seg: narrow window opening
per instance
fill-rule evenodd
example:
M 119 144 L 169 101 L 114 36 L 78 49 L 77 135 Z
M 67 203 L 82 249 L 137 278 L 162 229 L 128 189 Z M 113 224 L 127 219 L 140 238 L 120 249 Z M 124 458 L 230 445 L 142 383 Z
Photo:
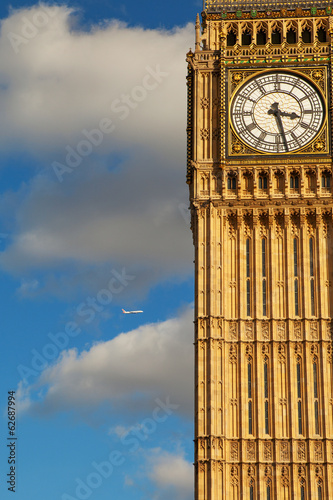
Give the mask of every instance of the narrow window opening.
M 299 296 L 298 285 L 298 281 L 296 278 L 294 281 L 294 292 L 295 310 L 295 316 L 299 316 Z
M 314 276 L 314 272 L 313 249 L 313 238 L 310 238 L 309 244 L 310 256 L 310 277 L 312 277 Z
M 264 365 L 264 397 L 267 398 L 268 398 L 268 366 L 266 362 Z
M 317 399 L 318 397 L 318 392 L 317 375 L 317 364 L 315 361 L 313 364 L 313 369 L 314 387 L 314 398 Z
M 248 238 L 246 241 L 246 275 L 248 279 L 250 276 L 250 241 Z
M 252 486 L 250 486 L 250 500 L 254 500 L 254 487 Z
M 287 35 L 287 43 L 292 44 L 296 44 L 296 32 L 293 30 L 288 30 Z
M 297 388 L 298 408 L 298 430 L 299 434 L 302 434 L 302 397 L 301 376 L 301 367 L 300 363 L 297 363 Z
M 263 301 L 263 316 L 267 316 L 267 286 L 266 279 L 263 279 L 262 285 Z
M 252 401 L 249 401 L 248 405 L 249 419 L 249 434 L 253 435 L 253 428 L 252 411 Z
M 315 293 L 314 280 L 313 277 L 310 281 L 310 286 L 311 304 L 311 315 L 314 316 L 315 314 Z
M 267 37 L 266 33 L 262 28 L 257 34 L 257 45 L 265 45 L 267 41 Z
M 304 486 L 301 486 L 301 500 L 305 500 L 305 490 Z
M 250 45 L 252 41 L 252 37 L 251 33 L 247 30 L 242 35 L 242 45 L 247 46 L 249 46 Z
M 271 488 L 268 484 L 266 491 L 267 500 L 271 500 Z
M 298 431 L 301 436 L 302 434 L 302 404 L 300 400 L 298 403 Z
M 268 180 L 267 176 L 263 175 L 260 175 L 259 178 L 259 189 L 264 189 L 265 191 L 268 187 Z
M 294 264 L 294 277 L 298 277 L 298 242 L 296 238 L 294 238 L 293 245 Z
M 315 432 L 318 436 L 320 434 L 319 427 L 319 406 L 318 401 L 315 401 Z
M 328 189 L 330 188 L 331 183 L 331 179 L 330 175 L 327 174 L 323 174 L 322 177 L 322 187 Z
M 305 28 L 302 33 L 302 41 L 305 43 L 311 43 L 311 32 L 309 28 Z
M 274 30 L 272 33 L 272 44 L 281 44 L 281 32 L 277 30 Z
M 252 399 L 252 367 L 250 361 L 248 364 L 248 398 L 251 399 Z
M 228 189 L 231 190 L 236 190 L 236 178 L 234 177 L 228 176 L 228 182 L 227 180 Z
M 322 43 L 323 43 L 327 42 L 327 38 L 326 29 L 322 27 L 318 29 L 317 33 L 318 41 Z
M 227 46 L 234 46 L 236 43 L 237 39 L 236 34 L 232 31 L 228 33 L 227 38 Z
M 322 500 L 322 488 L 320 484 L 318 487 L 318 500 Z
M 247 292 L 246 290 L 247 296 L 247 316 L 250 316 L 251 314 L 251 299 L 250 284 L 250 280 L 247 280 Z
M 299 176 L 297 175 L 291 175 L 290 178 L 290 188 L 293 189 L 297 190 L 299 187 Z
M 265 401 L 265 433 L 268 434 L 269 434 L 269 422 L 268 405 L 268 401 Z

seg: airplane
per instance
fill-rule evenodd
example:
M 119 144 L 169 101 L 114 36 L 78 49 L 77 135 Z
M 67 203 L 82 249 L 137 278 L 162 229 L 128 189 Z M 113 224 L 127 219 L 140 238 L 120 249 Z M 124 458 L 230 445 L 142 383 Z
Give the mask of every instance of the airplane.
M 124 314 L 135 314 L 142 313 L 144 312 L 140 310 L 136 311 L 125 311 L 123 308 L 122 311 Z

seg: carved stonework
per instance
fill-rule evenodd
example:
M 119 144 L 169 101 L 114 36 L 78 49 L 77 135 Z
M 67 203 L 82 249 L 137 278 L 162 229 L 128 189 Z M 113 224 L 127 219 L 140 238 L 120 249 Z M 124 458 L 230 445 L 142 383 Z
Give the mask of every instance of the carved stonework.
M 272 443 L 270 442 L 264 442 L 263 451 L 263 455 L 264 461 L 272 461 Z
M 237 349 L 236 345 L 232 344 L 230 347 L 229 352 L 229 362 L 233 364 L 237 362 Z
M 326 331 L 327 337 L 329 340 L 333 340 L 333 324 L 331 320 L 328 320 L 326 324 Z
M 251 461 L 255 461 L 255 443 L 251 441 L 250 440 L 247 444 L 247 460 Z
M 247 340 L 253 340 L 254 337 L 253 332 L 253 323 L 249 321 L 248 321 L 246 322 L 245 323 L 245 336 Z
M 229 325 L 229 336 L 230 340 L 237 340 L 237 323 L 235 322 L 230 322 Z
M 287 466 L 283 466 L 281 469 L 281 485 L 284 487 L 289 487 L 289 469 Z
M 314 443 L 314 455 L 315 461 L 323 461 L 323 457 L 322 442 L 319 441 Z
M 230 460 L 234 461 L 238 461 L 238 442 L 236 441 L 232 441 L 230 444 Z
M 289 459 L 289 443 L 286 441 L 282 441 L 280 445 L 280 457 L 281 461 L 288 461 Z
M 286 360 L 285 347 L 283 344 L 280 344 L 278 347 L 278 357 L 279 361 L 281 364 L 285 364 Z
M 284 341 L 282 340 L 286 340 L 286 337 L 285 322 L 278 322 L 277 327 L 277 329 L 278 339 Z
M 269 323 L 265 321 L 263 321 L 261 325 L 262 336 L 264 340 L 269 340 L 270 336 L 269 331 Z
M 301 322 L 297 321 L 295 321 L 294 324 L 294 336 L 296 340 L 301 339 L 302 337 Z
M 318 326 L 317 322 L 314 321 L 310 323 L 310 335 L 311 339 L 316 340 L 318 339 Z
M 236 466 L 232 466 L 230 470 L 230 472 L 231 484 L 235 486 L 238 485 L 239 478 L 238 475 L 238 467 Z
M 297 448 L 297 457 L 298 461 L 305 461 L 306 459 L 306 447 L 305 442 L 302 442 L 302 441 L 298 443 Z

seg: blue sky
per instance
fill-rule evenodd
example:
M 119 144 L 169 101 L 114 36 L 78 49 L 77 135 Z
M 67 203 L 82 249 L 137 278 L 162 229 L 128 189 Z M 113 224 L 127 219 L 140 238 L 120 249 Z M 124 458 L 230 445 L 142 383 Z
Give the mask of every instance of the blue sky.
M 202 1 L 122 2 L 85 0 L 80 2 L 52 3 L 17 2 L 0 6 L 1 25 L 0 44 L 0 269 L 2 370 L 1 374 L 2 444 L 0 451 L 0 498 L 12 498 L 8 489 L 7 391 L 16 391 L 17 415 L 15 475 L 17 500 L 70 500 L 77 499 L 190 500 L 193 496 L 193 253 L 189 220 L 185 157 L 186 145 L 186 53 L 194 44 L 195 14 L 201 11 Z M 123 315 L 120 308 L 145 310 L 142 315 Z

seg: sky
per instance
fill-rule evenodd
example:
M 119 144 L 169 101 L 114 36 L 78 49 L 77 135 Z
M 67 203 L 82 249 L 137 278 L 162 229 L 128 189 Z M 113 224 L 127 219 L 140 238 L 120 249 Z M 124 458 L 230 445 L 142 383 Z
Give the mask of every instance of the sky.
M 202 0 L 175 2 L 93 0 L 41 3 L 24 0 L 0 5 L 0 297 L 1 396 L 0 499 L 12 498 L 14 488 L 16 500 L 168 500 L 189 500 L 193 498 L 193 300 L 193 251 L 186 180 L 186 53 L 194 44 L 195 15 L 202 10 Z M 142 315 L 122 315 L 122 310 L 143 309 Z

